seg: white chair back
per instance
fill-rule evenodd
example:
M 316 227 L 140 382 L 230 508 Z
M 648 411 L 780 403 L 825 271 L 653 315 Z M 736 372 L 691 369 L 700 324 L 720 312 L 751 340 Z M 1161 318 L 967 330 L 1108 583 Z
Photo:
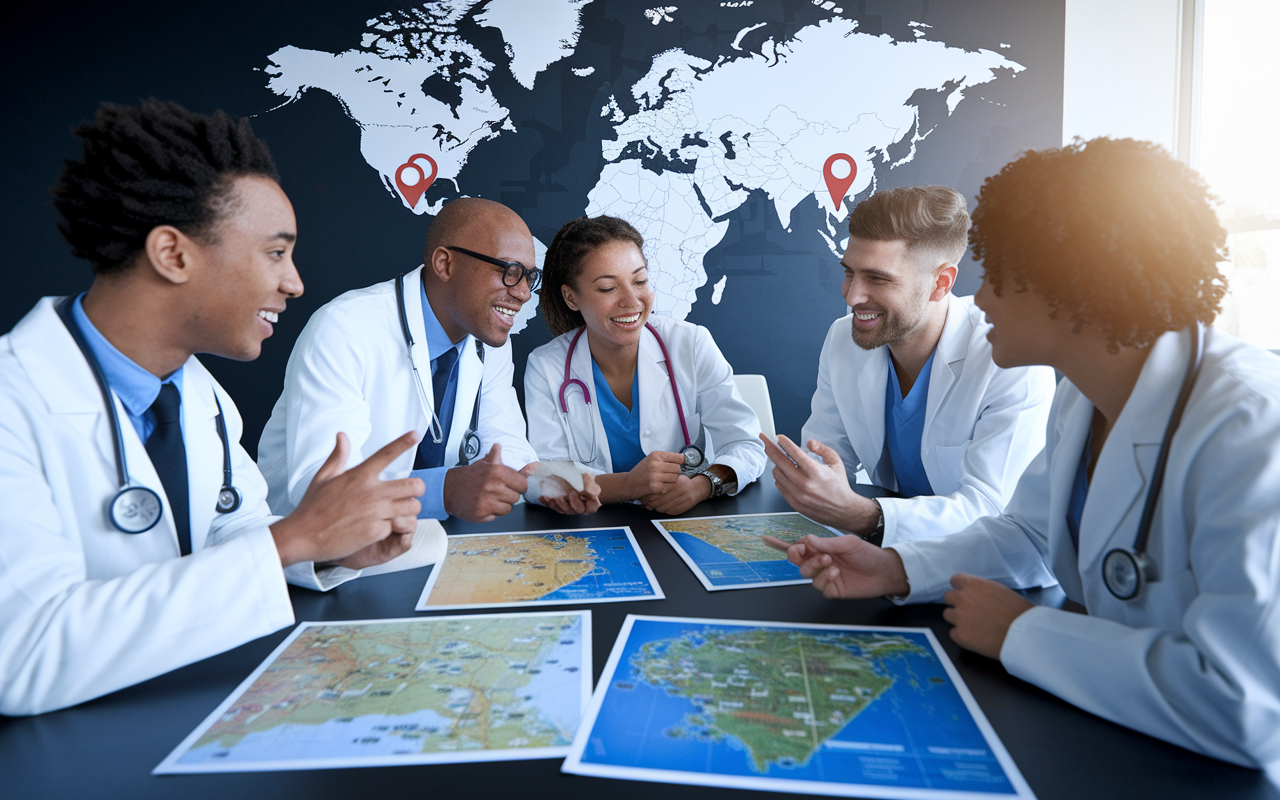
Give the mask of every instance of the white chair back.
M 774 419 L 769 390 L 766 379 L 762 374 L 735 374 L 734 378 L 738 389 L 744 400 L 750 405 L 757 415 L 762 431 L 772 438 L 776 435 Z

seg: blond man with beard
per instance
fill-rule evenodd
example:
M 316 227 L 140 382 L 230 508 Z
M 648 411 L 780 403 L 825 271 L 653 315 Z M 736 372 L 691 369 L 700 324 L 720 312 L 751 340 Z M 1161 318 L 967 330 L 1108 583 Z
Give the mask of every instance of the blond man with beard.
M 842 293 L 852 313 L 832 324 L 823 347 L 810 417 L 801 433 L 808 452 L 784 436 L 765 442 L 777 487 L 794 508 L 819 522 L 856 533 L 878 545 L 938 536 L 1002 511 L 1023 471 L 1045 444 L 1045 426 L 1054 389 L 1053 371 L 1045 367 L 998 368 L 992 360 L 988 323 L 970 298 L 953 295 L 958 264 L 967 246 L 969 218 L 964 197 L 946 186 L 914 186 L 879 192 L 857 206 L 850 216 Z M 870 499 L 850 487 L 860 466 L 874 484 L 899 496 Z

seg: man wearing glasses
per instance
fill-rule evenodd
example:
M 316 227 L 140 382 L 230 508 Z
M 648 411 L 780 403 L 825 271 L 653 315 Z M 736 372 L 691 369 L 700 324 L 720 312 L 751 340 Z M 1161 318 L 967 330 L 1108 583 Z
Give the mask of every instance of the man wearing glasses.
M 420 517 L 442 519 L 451 515 L 479 523 L 507 514 L 525 491 L 537 458 L 525 435 L 525 421 L 512 385 L 513 367 L 509 335 L 516 316 L 540 280 L 531 233 L 519 216 L 498 202 L 465 197 L 446 204 L 427 230 L 423 265 L 393 280 L 345 293 L 315 312 L 301 333 L 287 364 L 283 390 L 259 443 L 259 464 L 269 485 L 268 501 L 275 513 L 287 513 L 301 500 L 304 490 L 329 453 L 336 432 L 345 432 L 351 440 L 353 465 L 408 430 L 426 431 L 418 448 L 394 461 L 387 474 L 419 476 L 426 485 Z M 598 509 L 598 488 L 592 484 L 581 494 L 570 493 L 556 509 L 580 514 Z M 326 589 L 358 574 L 340 566 L 317 571 L 315 586 Z

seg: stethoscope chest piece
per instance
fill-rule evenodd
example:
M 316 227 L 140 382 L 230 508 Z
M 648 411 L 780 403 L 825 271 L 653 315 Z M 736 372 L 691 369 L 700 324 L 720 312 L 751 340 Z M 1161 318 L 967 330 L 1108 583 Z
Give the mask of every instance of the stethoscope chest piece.
M 220 490 L 217 497 L 216 512 L 224 514 L 232 513 L 240 507 L 242 500 L 240 493 L 234 486 L 224 485 Z
M 470 430 L 465 433 L 461 447 L 464 463 L 469 463 L 479 457 L 481 446 L 481 440 L 478 434 L 474 430 Z
M 125 486 L 115 493 L 108 503 L 107 512 L 109 520 L 116 529 L 129 534 L 138 534 L 148 531 L 158 523 L 163 513 L 163 508 L 159 495 L 153 490 L 145 486 L 131 484 Z
M 701 467 L 705 460 L 705 456 L 702 450 L 697 446 L 693 444 L 687 444 L 679 451 L 684 460 L 682 470 L 687 473 L 696 471 Z
M 1103 566 L 1104 583 L 1109 591 L 1120 600 L 1132 600 L 1142 592 L 1146 584 L 1153 579 L 1153 566 L 1146 554 L 1122 548 L 1116 548 L 1108 552 L 1104 559 Z

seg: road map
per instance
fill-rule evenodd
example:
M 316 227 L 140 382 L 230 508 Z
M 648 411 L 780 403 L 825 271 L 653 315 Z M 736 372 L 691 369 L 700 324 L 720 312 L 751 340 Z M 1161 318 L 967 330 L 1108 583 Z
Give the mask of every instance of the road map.
M 215 711 L 154 770 L 153 774 L 290 770 L 563 757 L 590 695 L 592 677 L 590 611 L 557 613 L 533 612 L 346 622 L 303 622 Z
M 628 615 L 562 771 L 593 776 L 737 788 L 882 798 L 1031 798 L 1032 793 L 929 629 L 819 625 Z
M 433 568 L 415 610 L 454 609 L 664 599 L 663 594 L 629 527 L 563 530 L 516 533 L 450 535 L 445 559 Z
M 763 542 L 762 538 L 766 533 L 791 544 L 808 534 L 824 537 L 841 535 L 794 512 L 778 513 L 663 520 L 653 520 L 654 524 L 692 570 L 708 591 L 810 583 L 784 555 Z

